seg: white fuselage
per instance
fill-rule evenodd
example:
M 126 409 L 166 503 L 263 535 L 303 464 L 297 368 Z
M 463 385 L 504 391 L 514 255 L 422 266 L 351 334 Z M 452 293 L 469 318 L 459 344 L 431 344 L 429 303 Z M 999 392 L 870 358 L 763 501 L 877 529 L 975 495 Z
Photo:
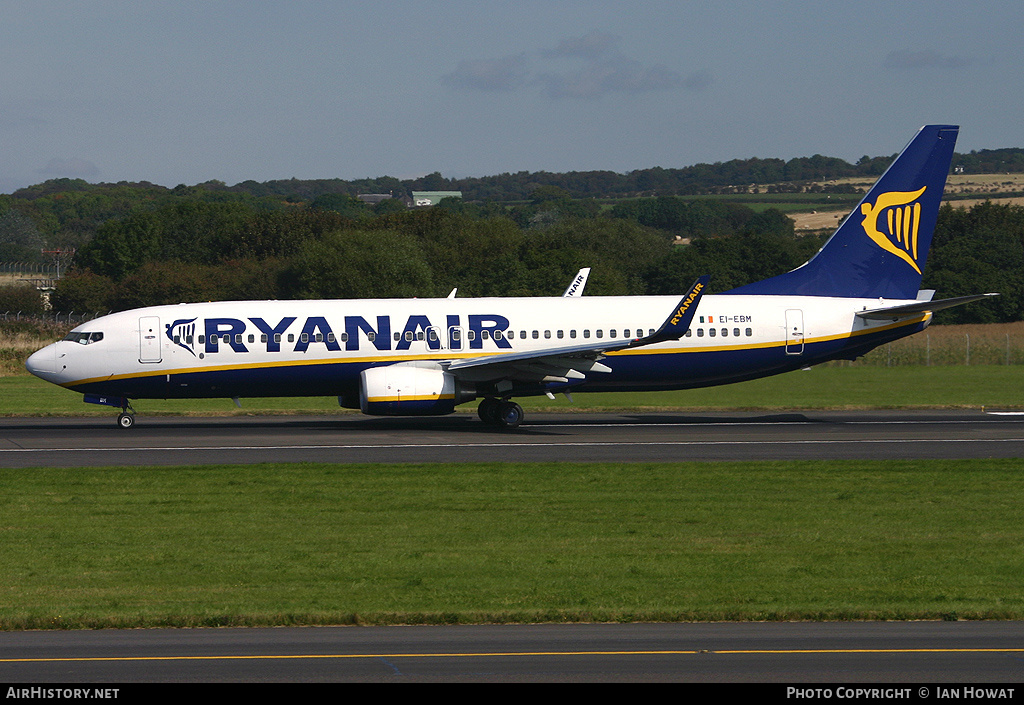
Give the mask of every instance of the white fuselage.
M 658 328 L 678 301 L 673 297 L 572 297 L 218 302 L 151 307 L 108 315 L 80 325 L 70 336 L 32 355 L 27 365 L 31 373 L 56 384 L 82 392 L 132 398 L 353 395 L 362 369 L 401 363 L 441 367 L 456 360 L 643 337 Z M 830 359 L 841 358 L 916 331 L 927 325 L 930 314 L 896 322 L 862 320 L 854 312 L 909 302 L 872 299 L 784 296 L 709 295 L 702 298 L 687 334 L 679 339 L 607 354 L 602 361 L 611 371 L 590 373 L 564 388 L 605 391 L 682 388 L 725 383 L 777 373 Z M 516 394 L 542 393 L 563 388 L 550 384 L 516 390 Z

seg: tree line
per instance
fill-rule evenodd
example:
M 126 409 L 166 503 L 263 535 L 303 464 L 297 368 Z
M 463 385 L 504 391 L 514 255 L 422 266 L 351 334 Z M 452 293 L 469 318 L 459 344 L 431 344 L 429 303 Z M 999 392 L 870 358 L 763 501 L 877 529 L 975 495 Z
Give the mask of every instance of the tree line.
M 711 275 L 711 292 L 720 292 L 790 270 L 810 258 L 824 242 L 825 235 L 796 236 L 791 219 L 774 209 L 756 211 L 741 205 L 660 197 L 589 215 L 559 212 L 557 200 L 531 209 L 523 224 L 506 214 L 497 216 L 444 207 L 353 217 L 334 211 L 307 207 L 265 211 L 251 204 L 198 202 L 173 204 L 107 221 L 77 254 L 74 267 L 51 295 L 53 309 L 63 311 L 103 311 L 194 301 L 242 299 L 440 297 L 457 288 L 459 296 L 535 296 L 560 294 L 580 267 L 592 267 L 586 295 L 679 294 L 701 275 Z M 967 210 L 943 206 L 923 286 L 937 289 L 940 297 L 999 291 L 1000 298 L 941 313 L 939 322 L 1006 322 L 1024 318 L 1024 207 L 986 203 Z M 678 244 L 677 233 L 687 234 L 690 244 Z M 0 291 L 0 310 L 15 310 L 5 303 Z M 29 297 L 16 303 L 22 311 Z
M 371 206 L 346 192 L 310 192 L 306 198 L 236 190 L 217 183 L 170 189 L 147 183 L 93 185 L 79 180 L 57 179 L 0 198 L 0 260 L 40 261 L 42 249 L 75 248 L 73 268 L 52 293 L 53 308 L 64 311 L 108 311 L 162 303 L 230 299 L 332 298 L 445 296 L 455 287 L 464 296 L 559 295 L 580 266 L 593 268 L 587 294 L 676 294 L 701 274 L 711 274 L 713 291 L 722 291 L 786 271 L 806 261 L 823 244 L 825 234 L 796 236 L 792 221 L 777 209 L 752 208 L 734 201 L 665 195 L 605 202 L 575 197 L 573 191 L 555 184 L 535 184 L 522 201 L 448 199 L 430 209 L 408 209 L 395 198 Z M 967 209 L 942 208 L 923 286 L 936 289 L 941 298 L 997 290 L 999 299 L 941 313 L 939 322 L 1004 322 L 1024 319 L 1024 208 L 987 203 Z M 0 310 L 25 310 L 37 297 L 0 286 Z M 884 170 L 889 158 L 872 166 L 866 157 L 860 166 Z M 1001 150 L 999 155 L 977 154 L 1006 161 L 1014 151 Z

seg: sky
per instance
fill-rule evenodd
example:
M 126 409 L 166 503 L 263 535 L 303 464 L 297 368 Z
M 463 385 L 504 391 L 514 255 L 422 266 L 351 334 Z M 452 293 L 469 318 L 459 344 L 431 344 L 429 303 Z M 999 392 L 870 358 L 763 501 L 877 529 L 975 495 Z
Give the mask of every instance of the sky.
M 631 170 L 761 157 L 787 159 L 818 154 L 848 159 L 895 154 L 924 123 L 960 124 L 959 152 L 1024 146 L 1023 4 L 1020 0 L 838 1 L 795 2 L 735 1 L 390 0 L 384 4 L 335 0 L 132 0 L 0 0 L 0 194 L 62 176 L 97 182 L 146 181 L 170 187 L 216 180 L 232 185 L 247 180 L 395 177 L 407 180 L 435 172 L 454 179 L 527 171 Z

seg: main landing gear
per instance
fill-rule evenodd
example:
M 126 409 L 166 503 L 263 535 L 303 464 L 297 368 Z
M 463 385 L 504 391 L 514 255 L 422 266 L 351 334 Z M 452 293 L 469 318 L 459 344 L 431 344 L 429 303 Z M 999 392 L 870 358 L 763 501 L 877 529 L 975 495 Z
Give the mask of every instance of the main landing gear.
M 489 397 L 483 399 L 478 408 L 478 416 L 485 424 L 509 429 L 518 427 L 524 419 L 524 412 L 520 405 L 510 400 L 502 400 Z

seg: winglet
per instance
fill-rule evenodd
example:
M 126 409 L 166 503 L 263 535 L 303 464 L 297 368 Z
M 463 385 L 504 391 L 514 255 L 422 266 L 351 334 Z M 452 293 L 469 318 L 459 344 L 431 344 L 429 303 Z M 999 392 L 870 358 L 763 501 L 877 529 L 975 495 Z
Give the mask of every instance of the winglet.
M 706 275 L 698 278 L 682 298 L 677 306 L 657 331 L 653 334 L 633 341 L 628 347 L 634 347 L 672 340 L 676 340 L 683 336 L 689 328 L 696 312 L 699 301 L 703 294 L 710 277 Z
M 584 268 L 579 270 L 579 271 L 563 294 L 563 297 L 577 297 L 582 296 L 583 290 L 585 286 L 591 270 L 590 268 Z

